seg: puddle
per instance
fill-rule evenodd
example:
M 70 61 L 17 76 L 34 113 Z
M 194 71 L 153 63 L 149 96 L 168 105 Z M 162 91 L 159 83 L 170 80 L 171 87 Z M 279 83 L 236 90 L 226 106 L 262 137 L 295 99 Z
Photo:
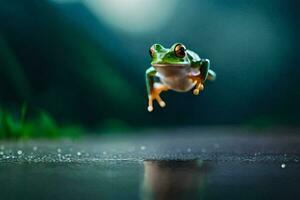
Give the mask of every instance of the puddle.
M 299 144 L 300 138 L 295 136 L 275 137 L 237 136 L 199 136 L 193 135 L 173 136 L 154 136 L 128 137 L 117 139 L 111 139 L 95 138 L 76 142 L 68 141 L 52 141 L 0 142 L 0 172 L 1 188 L 0 199 L 11 200 L 23 199 L 64 200 L 68 199 L 77 200 L 98 200 L 102 199 L 109 200 L 119 199 L 124 200 L 163 200 L 168 199 L 177 200 L 186 199 L 190 200 L 199 199 L 229 199 L 233 200 L 248 199 L 262 200 L 269 199 L 275 200 L 280 199 L 300 199 L 299 185 L 300 181 L 300 148 Z
M 127 200 L 141 199 L 145 200 L 178 199 L 257 199 L 299 199 L 300 165 L 293 163 L 285 164 L 284 169 L 280 163 L 252 163 L 230 162 L 204 162 L 199 160 L 177 161 L 164 160 L 162 161 L 150 160 L 142 162 L 140 161 L 106 161 L 101 162 L 79 163 L 68 163 L 64 162 L 60 163 L 0 163 L 1 199 L 70 199 L 74 200 L 79 199 L 83 200 L 86 199 L 104 199 L 109 200 L 118 199 Z

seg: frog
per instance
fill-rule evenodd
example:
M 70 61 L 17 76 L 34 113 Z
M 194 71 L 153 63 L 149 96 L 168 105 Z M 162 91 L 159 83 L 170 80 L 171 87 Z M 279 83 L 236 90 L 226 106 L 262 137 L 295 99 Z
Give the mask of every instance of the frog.
M 198 54 L 191 50 L 187 49 L 185 45 L 181 43 L 174 43 L 170 48 L 166 48 L 160 44 L 154 44 L 150 47 L 149 52 L 151 59 L 151 66 L 146 71 L 146 85 L 148 97 L 148 105 L 147 110 L 152 113 L 153 109 L 153 103 L 155 99 L 160 107 L 165 107 L 166 103 L 162 99 L 160 96 L 161 92 L 172 90 L 178 92 L 187 92 L 193 90 L 193 95 L 199 95 L 204 89 L 204 84 L 206 80 L 214 81 L 216 78 L 216 73 L 210 69 L 210 60 L 205 58 L 201 58 Z

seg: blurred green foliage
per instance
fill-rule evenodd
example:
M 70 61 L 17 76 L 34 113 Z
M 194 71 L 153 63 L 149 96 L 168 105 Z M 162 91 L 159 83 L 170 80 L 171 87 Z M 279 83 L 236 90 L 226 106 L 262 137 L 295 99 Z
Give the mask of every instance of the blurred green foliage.
M 0 112 L 0 139 L 16 139 L 39 138 L 47 138 L 70 137 L 76 137 L 80 136 L 83 131 L 81 128 L 69 126 L 70 127 L 60 127 L 56 122 L 46 111 L 39 111 L 36 117 L 28 117 L 28 107 L 24 104 L 21 109 L 16 115 L 12 112 L 7 110 L 1 109 Z

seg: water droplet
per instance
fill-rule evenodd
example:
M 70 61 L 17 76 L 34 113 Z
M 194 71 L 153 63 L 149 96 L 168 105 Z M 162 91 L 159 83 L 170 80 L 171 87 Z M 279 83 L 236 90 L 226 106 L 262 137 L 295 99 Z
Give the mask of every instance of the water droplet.
M 61 153 L 61 149 L 59 147 L 57 150 L 58 153 Z
M 81 156 L 81 152 L 77 152 L 77 155 L 80 156 Z
M 23 152 L 20 150 L 18 150 L 17 153 L 19 155 L 21 155 Z
M 105 151 L 104 150 L 103 155 L 106 155 L 108 153 Z
M 285 168 L 286 166 L 286 164 L 284 162 L 282 165 L 281 163 L 281 168 Z
M 0 155 L 4 155 L 4 152 L 2 151 L 0 151 Z
M 145 150 L 147 148 L 145 146 L 141 146 L 140 148 L 141 150 Z
M 36 145 L 35 147 L 34 145 L 33 150 L 36 151 L 37 149 Z
M 187 151 L 188 152 L 190 153 L 192 150 L 191 148 L 188 148 Z

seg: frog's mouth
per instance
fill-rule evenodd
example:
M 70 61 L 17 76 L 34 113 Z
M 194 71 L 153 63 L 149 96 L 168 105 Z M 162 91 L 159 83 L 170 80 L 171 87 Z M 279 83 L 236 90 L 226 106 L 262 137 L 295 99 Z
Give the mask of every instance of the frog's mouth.
M 152 64 L 152 66 L 157 67 L 188 67 L 191 65 L 189 64 L 173 64 L 165 63 L 161 64 L 157 63 L 153 63 L 155 64 Z

